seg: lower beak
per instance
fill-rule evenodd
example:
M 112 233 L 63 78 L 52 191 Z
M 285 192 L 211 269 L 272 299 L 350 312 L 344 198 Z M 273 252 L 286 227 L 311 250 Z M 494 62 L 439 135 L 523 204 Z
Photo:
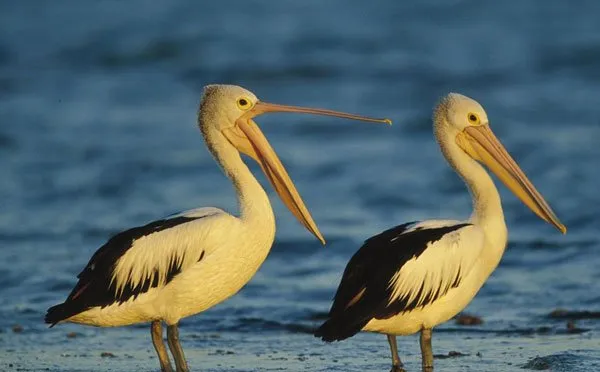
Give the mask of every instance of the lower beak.
M 292 213 L 304 226 L 325 245 L 325 240 L 305 205 L 283 165 L 273 149 L 255 122 L 250 119 L 245 120 L 238 120 L 236 127 L 227 129 L 223 132 L 230 142 L 240 151 L 256 160 L 283 202 Z
M 256 160 L 285 205 L 304 226 L 325 245 L 325 240 L 322 235 L 283 165 L 264 135 L 252 118 L 261 114 L 271 112 L 288 112 L 305 113 L 338 117 L 350 119 L 391 124 L 390 119 L 378 119 L 329 110 L 288 106 L 257 102 L 254 107 L 238 119 L 235 126 L 222 131 L 226 138 L 241 152 Z
M 506 186 L 527 206 L 537 215 L 542 219 L 554 226 L 564 234 L 567 229 L 560 221 L 546 201 L 529 180 L 517 164 L 512 158 L 487 125 L 468 127 L 456 137 L 457 144 L 468 154 L 476 160 L 485 164 L 491 171 L 495 173 Z

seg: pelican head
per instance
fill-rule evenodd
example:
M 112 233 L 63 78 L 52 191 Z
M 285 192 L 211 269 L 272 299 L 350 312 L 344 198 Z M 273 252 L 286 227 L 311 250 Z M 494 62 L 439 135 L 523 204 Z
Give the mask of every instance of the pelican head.
M 443 123 L 444 128 L 438 128 L 449 132 L 454 138 L 455 143 L 471 158 L 485 165 L 528 207 L 539 217 L 554 226 L 564 234 L 567 230 L 565 225 L 561 223 L 549 205 L 523 172 L 491 130 L 486 112 L 478 102 L 468 97 L 455 93 L 451 93 L 442 99 L 435 111 L 436 123 Z
M 210 85 L 205 87 L 200 106 L 199 125 L 207 141 L 220 142 L 214 136 L 221 136 L 238 151 L 251 157 L 258 163 L 272 185 L 286 206 L 303 225 L 324 244 L 325 241 L 288 174 L 275 152 L 253 119 L 261 114 L 277 112 L 290 112 L 332 116 L 370 122 L 377 122 L 391 124 L 390 119 L 378 119 L 329 110 L 273 104 L 260 101 L 253 93 L 239 86 L 227 85 Z

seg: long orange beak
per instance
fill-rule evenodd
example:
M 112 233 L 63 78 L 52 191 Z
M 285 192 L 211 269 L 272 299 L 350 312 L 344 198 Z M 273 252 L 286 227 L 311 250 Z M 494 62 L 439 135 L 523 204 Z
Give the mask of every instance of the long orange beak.
M 311 108 L 283 105 L 262 102 L 258 101 L 255 106 L 239 119 L 246 118 L 252 118 L 265 113 L 273 112 L 282 112 L 303 113 L 326 116 L 330 116 L 349 119 L 369 122 L 384 123 L 389 125 L 393 124 L 390 119 L 380 119 L 331 110 L 325 109 Z
M 283 202 L 292 213 L 304 226 L 308 230 L 325 245 L 325 240 L 322 235 L 282 163 L 262 132 L 252 118 L 265 113 L 274 112 L 286 112 L 305 113 L 318 115 L 331 116 L 356 120 L 391 124 L 390 119 L 379 119 L 330 110 L 280 105 L 261 102 L 257 102 L 252 108 L 236 120 L 235 126 L 222 131 L 225 136 L 236 149 L 256 160 Z
M 474 159 L 487 165 L 490 170 L 495 173 L 506 186 L 528 207 L 537 215 L 542 219 L 554 226 L 564 234 L 567 230 L 566 226 L 562 224 L 549 205 L 520 168 L 493 133 L 488 125 L 466 127 L 456 138 L 457 144 L 468 154 Z

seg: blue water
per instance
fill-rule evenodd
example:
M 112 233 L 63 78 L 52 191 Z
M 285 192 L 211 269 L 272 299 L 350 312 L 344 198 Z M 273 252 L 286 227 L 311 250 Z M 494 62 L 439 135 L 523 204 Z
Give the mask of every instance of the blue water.
M 146 325 L 108 330 L 66 324 L 48 330 L 42 319 L 46 308 L 64 299 L 93 252 L 113 233 L 182 210 L 200 206 L 217 206 L 235 212 L 234 191 L 205 149 L 194 119 L 202 86 L 209 83 L 235 83 L 250 89 L 265 101 L 323 107 L 393 118 L 393 127 L 293 115 L 261 117 L 259 123 L 281 157 L 329 243 L 324 248 L 298 224 L 278 199 L 272 198 L 278 221 L 277 242 L 261 270 L 237 296 L 205 313 L 182 321 L 181 340 L 193 370 L 388 371 L 390 354 L 384 336 L 363 333 L 341 343 L 326 345 L 309 335 L 326 312 L 347 260 L 367 237 L 402 222 L 425 218 L 465 218 L 471 213 L 468 192 L 442 159 L 431 131 L 431 111 L 437 99 L 451 90 L 477 98 L 486 108 L 495 132 L 570 229 L 565 237 L 540 220 L 501 186 L 511 241 L 500 266 L 466 311 L 483 317 L 482 325 L 467 327 L 450 322 L 434 330 L 434 353 L 444 355 L 456 350 L 468 356 L 435 360 L 439 371 L 507 371 L 542 368 L 558 371 L 600 371 L 600 321 L 590 316 L 575 316 L 575 331 L 567 330 L 567 319 L 548 317 L 556 307 L 572 311 L 600 311 L 599 165 L 600 157 L 600 6 L 596 1 L 492 2 L 467 1 L 373 2 L 341 0 L 319 1 L 0 1 L 0 370 L 105 371 L 158 370 Z M 413 336 L 399 338 L 400 354 L 409 370 L 420 370 L 418 339 Z

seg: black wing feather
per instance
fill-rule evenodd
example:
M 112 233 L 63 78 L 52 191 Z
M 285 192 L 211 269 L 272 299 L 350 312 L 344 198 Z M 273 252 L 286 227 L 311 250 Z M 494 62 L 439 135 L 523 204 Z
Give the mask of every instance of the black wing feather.
M 439 240 L 445 235 L 470 224 L 460 224 L 436 228 L 418 228 L 408 231 L 416 222 L 411 222 L 394 227 L 370 238 L 363 245 L 353 256 L 346 267 L 329 314 L 329 319 L 315 332 L 315 336 L 320 337 L 326 341 L 341 340 L 352 336 L 357 333 L 373 318 L 382 319 L 429 304 L 443 294 L 439 290 L 435 293 L 428 293 L 424 299 L 419 302 L 419 296 L 414 300 L 410 301 L 406 298 L 401 298 L 389 305 L 392 292 L 389 283 L 394 274 L 408 261 L 421 255 L 430 243 Z M 452 284 L 458 286 L 458 278 Z M 422 286 L 420 292 L 425 291 Z
M 146 225 L 132 228 L 115 235 L 96 251 L 82 272 L 77 276 L 79 280 L 64 303 L 49 308 L 44 321 L 53 325 L 61 321 L 92 307 L 100 306 L 104 307 L 117 302 L 121 303 L 146 292 L 151 288 L 158 286 L 158 275 L 154 275 L 152 280 L 145 280 L 135 287 L 131 284 L 126 284 L 122 292 L 117 294 L 116 286 L 112 279 L 116 263 L 132 246 L 137 239 L 207 216 L 195 217 L 178 216 L 174 218 L 157 220 Z M 180 272 L 181 268 L 177 263 L 184 261 L 171 259 L 167 276 L 167 284 Z

